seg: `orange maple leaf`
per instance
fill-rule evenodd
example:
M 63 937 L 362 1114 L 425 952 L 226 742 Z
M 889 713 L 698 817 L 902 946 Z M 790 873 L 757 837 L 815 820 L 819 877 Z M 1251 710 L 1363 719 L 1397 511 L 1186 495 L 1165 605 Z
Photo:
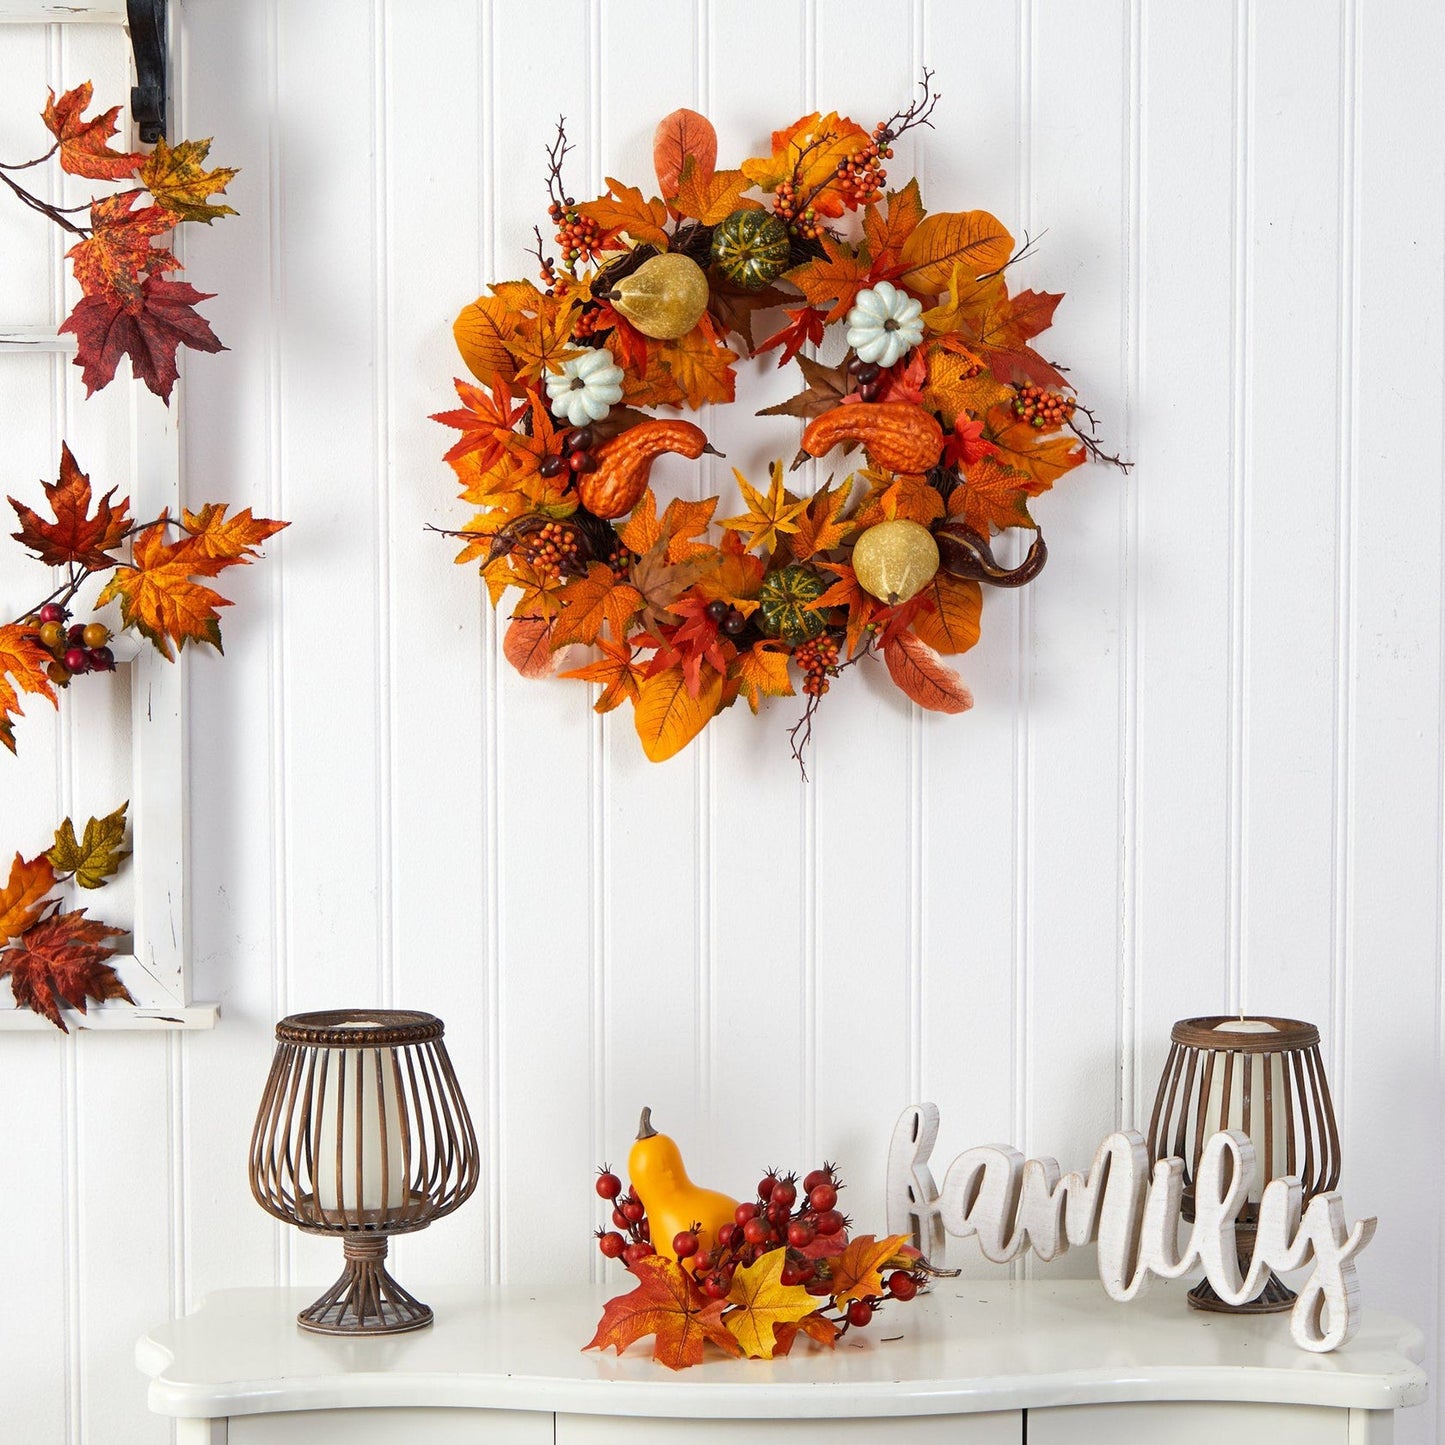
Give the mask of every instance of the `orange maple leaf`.
M 1040 490 L 1048 490 L 1061 476 L 1086 461 L 1085 450 L 1074 433 L 1068 432 L 1051 436 L 1022 419 L 1016 419 L 1009 408 L 1000 405 L 989 415 L 986 435 L 997 451 L 1000 462 L 1040 484 Z
M 853 1238 L 841 1253 L 829 1263 L 830 1286 L 835 1304 L 842 1306 L 852 1300 L 881 1295 L 883 1291 L 881 1269 L 898 1254 L 900 1247 L 908 1242 L 905 1235 L 888 1236 L 879 1240 L 870 1234 Z
M 667 206 L 660 199 L 645 200 L 640 189 L 610 177 L 605 180 L 609 192 L 601 198 L 580 205 L 577 209 L 601 226 L 607 240 L 620 233 L 627 233 L 638 244 L 652 244 L 665 249 L 668 243 L 665 225 L 668 218 Z M 608 249 L 622 249 L 615 245 Z
M 867 141 L 867 132 L 855 122 L 832 111 L 826 115 L 815 113 L 801 118 L 792 125 L 773 134 L 771 155 L 745 160 L 741 169 L 751 182 L 766 191 L 774 191 L 784 181 L 793 181 L 799 194 L 818 214 L 834 218 L 842 215 L 846 205 L 855 209 L 856 203 L 841 187 L 840 166 Z
M 557 431 L 547 408 L 536 391 L 529 390 L 527 394 L 530 406 L 531 432 L 506 432 L 501 439 L 519 467 L 511 479 L 511 486 L 518 490 L 531 478 L 540 476 L 540 466 L 550 458 L 560 454 L 560 445 L 557 441 Z
M 116 998 L 135 1003 L 113 969 L 105 961 L 116 952 L 104 940 L 122 935 L 125 931 L 86 917 L 83 908 L 41 920 L 0 953 L 0 978 L 9 977 L 16 1005 L 43 1015 L 64 1032 L 69 1031 L 60 1013 L 61 1003 L 87 1013 L 87 998 L 99 1001 Z
M 500 457 L 506 449 L 505 439 L 524 413 L 524 407 L 513 406 L 508 388 L 500 376 L 493 376 L 490 391 L 454 378 L 454 386 L 463 404 L 461 408 L 432 414 L 430 419 L 459 430 L 461 434 L 444 456 L 445 461 L 452 463 L 469 454 L 478 453 L 478 466 L 488 470 Z
M 57 483 L 40 482 L 56 520 L 50 523 L 12 497 L 7 499 L 20 520 L 21 530 L 11 536 L 50 565 L 64 566 L 75 563 L 91 571 L 116 565 L 116 559 L 106 554 L 122 543 L 130 523 L 128 497 L 112 507 L 113 487 L 96 503 L 92 514 L 92 494 L 89 477 L 81 472 L 67 444 L 63 442 Z
M 736 377 L 731 364 L 738 359 L 738 354 L 727 347 L 718 334 L 710 317 L 705 314 L 698 326 L 678 340 L 649 343 L 649 362 L 659 362 L 676 384 L 689 406 L 695 409 L 705 402 L 727 403 L 734 401 Z
M 748 1357 L 771 1359 L 776 1351 L 775 1326 L 797 1322 L 818 1310 L 818 1302 L 801 1284 L 783 1285 L 780 1276 L 787 1263 L 787 1250 L 781 1248 L 768 1251 L 749 1265 L 738 1268 L 734 1274 L 728 1300 L 735 1307 L 726 1314 L 725 1323 Z
M 259 555 L 259 548 L 268 538 L 288 526 L 287 522 L 254 517 L 249 507 L 228 518 L 226 504 L 205 504 L 197 514 L 183 509 L 182 524 L 185 531 L 193 537 L 200 552 L 209 558 L 223 561 L 227 566 L 236 563 L 246 564 Z
M 671 1259 L 652 1254 L 631 1267 L 638 1280 L 637 1289 L 608 1301 L 594 1337 L 583 1349 L 614 1347 L 618 1354 L 638 1339 L 654 1335 L 652 1358 L 674 1370 L 701 1363 L 706 1342 L 711 1341 L 733 1357 L 741 1354 L 741 1348 L 722 1320 L 728 1300 L 707 1300 L 688 1272 Z
M 633 651 L 627 640 L 614 641 L 600 637 L 597 644 L 604 654 L 603 658 L 584 666 L 561 673 L 562 678 L 575 678 L 601 684 L 604 690 L 594 705 L 594 710 L 599 713 L 609 712 L 625 701 L 636 702 L 645 670 L 633 662 Z
M 0 891 L 0 943 L 23 934 L 37 922 L 47 906 L 46 896 L 57 881 L 53 866 L 44 854 L 27 861 L 17 852 L 12 862 L 8 882 Z
M 552 629 L 551 645 L 555 650 L 572 643 L 592 644 L 597 641 L 605 624 L 614 639 L 623 639 L 629 622 L 643 606 L 642 594 L 628 583 L 619 581 L 610 566 L 595 561 L 588 564 L 586 575 L 570 579 L 557 593 L 562 609 Z
M 181 648 L 186 642 L 205 643 L 222 650 L 218 608 L 233 605 L 218 593 L 193 580 L 197 576 L 214 577 L 229 564 L 227 559 L 208 555 L 201 540 L 188 534 L 173 544 L 166 540 L 168 515 L 164 512 L 156 524 L 142 530 L 135 538 L 130 565 L 120 565 L 95 600 L 97 609 L 119 598 L 124 625 L 136 627 L 168 660 L 174 660 L 172 643 Z
M 782 642 L 764 639 L 735 657 L 729 669 L 729 678 L 736 681 L 756 716 L 763 696 L 790 696 L 796 693 L 788 671 L 789 651 Z
M 741 193 L 750 187 L 751 182 L 741 170 L 705 171 L 690 157 L 681 171 L 678 190 L 672 200 L 673 208 L 682 216 L 699 220 L 703 225 L 716 225 L 737 210 L 762 209 L 761 203 L 744 197 Z
M 65 253 L 72 262 L 74 276 L 84 293 L 134 306 L 140 303 L 142 281 L 148 274 L 177 270 L 180 264 L 168 250 L 151 245 L 154 237 L 174 229 L 176 219 L 161 207 L 149 204 L 138 211 L 131 210 L 140 192 L 129 191 L 95 200 L 91 206 L 92 234 Z
M 0 742 L 12 752 L 16 751 L 12 717 L 23 715 L 19 703 L 19 693 L 43 696 L 58 707 L 55 691 L 47 674 L 47 667 L 53 660 L 50 654 L 41 644 L 36 633 L 18 624 L 0 625 Z
M 790 539 L 791 549 L 796 560 L 804 560 L 842 545 L 854 529 L 854 522 L 842 520 L 854 490 L 854 478 L 850 475 L 834 489 L 825 485 L 814 495 L 800 519 L 798 530 Z
M 61 169 L 70 174 L 92 179 L 118 180 L 134 175 L 139 165 L 147 159 L 145 153 L 124 153 L 109 149 L 108 141 L 118 133 L 117 119 L 121 108 L 117 106 L 87 120 L 82 115 L 92 102 L 93 84 L 87 81 L 56 98 L 52 90 L 41 114 L 43 122 L 57 140 Z
M 844 318 L 853 305 L 859 292 L 868 286 L 871 260 L 866 244 L 855 248 L 826 234 L 821 239 L 827 258 L 807 262 L 787 272 L 784 278 L 797 286 L 812 305 L 820 307 L 833 302 L 824 319 L 827 325 Z
M 846 626 L 846 657 L 853 657 L 860 640 L 883 608 L 881 602 L 865 592 L 858 582 L 853 567 L 846 563 L 826 563 L 822 566 L 840 578 L 823 595 L 809 605 L 810 610 L 821 611 L 831 608 L 846 607 L 848 611 Z
M 888 193 L 885 212 L 875 203 L 864 207 L 863 231 L 873 258 L 872 271 L 874 280 L 887 279 L 899 270 L 902 247 L 924 216 L 917 178 L 910 180 L 902 190 Z
M 504 283 L 494 291 L 504 293 L 508 287 L 516 288 L 530 311 L 514 318 L 514 330 L 502 342 L 516 366 L 516 376 L 518 380 L 540 381 L 549 373 L 559 372 L 566 361 L 582 355 L 582 350 L 569 344 L 578 307 L 575 299 L 544 295 L 527 282 L 522 290 L 517 283 Z
M 1028 510 L 1028 500 L 1048 489 L 1047 485 L 1001 464 L 994 456 L 987 456 L 965 469 L 963 480 L 950 493 L 947 504 L 948 515 L 961 519 L 976 532 L 986 536 L 997 530 L 1013 527 L 1034 529 L 1036 525 Z

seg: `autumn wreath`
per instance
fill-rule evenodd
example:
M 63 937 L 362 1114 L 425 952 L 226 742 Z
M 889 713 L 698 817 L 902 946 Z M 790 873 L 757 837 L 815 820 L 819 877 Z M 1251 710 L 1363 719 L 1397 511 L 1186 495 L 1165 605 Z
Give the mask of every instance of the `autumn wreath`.
M 795 668 L 808 702 L 791 736 L 799 758 L 829 680 L 868 654 L 880 654 L 895 685 L 921 706 L 952 714 L 972 705 L 967 688 L 939 656 L 964 652 L 978 641 L 983 585 L 1019 586 L 1036 576 L 1048 555 L 1028 503 L 1090 455 L 1110 461 L 1060 369 L 1032 347 L 1062 297 L 1029 290 L 1010 295 L 1005 272 L 1027 251 L 986 211 L 925 213 L 916 179 L 884 195 L 884 165 L 903 132 L 929 124 L 937 99 L 925 72 L 919 99 L 869 130 L 835 113 L 808 115 L 773 135 L 770 153 L 719 171 L 715 130 L 703 115 L 679 109 L 657 127 L 653 157 L 662 199 L 610 178 L 604 196 L 578 204 L 561 182 L 568 147 L 562 122 L 548 151 L 548 191 L 561 261 L 547 257 L 536 229 L 540 282 L 504 281 L 463 309 L 454 328 L 459 351 L 479 385 L 456 381 L 461 406 L 434 418 L 461 433 L 446 455 L 476 511 L 457 562 L 479 562 L 494 605 L 517 590 L 503 651 L 524 676 L 551 674 L 560 648 L 595 645 L 597 658 L 561 674 L 601 684 L 598 712 L 629 702 L 648 758 L 672 757 L 741 695 L 756 713 L 763 697 L 793 695 Z M 805 495 L 788 490 L 781 459 L 761 487 L 735 473 L 747 509 L 709 536 L 719 498 L 659 500 L 647 482 L 652 461 L 666 452 L 694 459 L 714 449 L 694 422 L 651 414 L 733 401 L 737 360 L 773 350 L 801 368 L 805 390 L 760 414 L 804 418 L 800 462 L 861 448 L 861 466 Z M 1023 562 L 1010 569 L 995 559 L 991 537 L 1013 527 L 1036 534 Z M 836 366 L 804 352 L 841 326 L 848 349 Z M 781 307 L 787 323 L 760 343 L 752 338 L 756 313 Z

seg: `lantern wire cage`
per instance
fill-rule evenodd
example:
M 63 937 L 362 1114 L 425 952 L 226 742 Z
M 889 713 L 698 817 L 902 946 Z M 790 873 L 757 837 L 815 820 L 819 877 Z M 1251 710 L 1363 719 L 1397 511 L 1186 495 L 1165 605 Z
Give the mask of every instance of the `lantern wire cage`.
M 1233 1031 L 1246 1025 L 1235 1016 L 1207 1016 L 1176 1022 L 1171 1033 L 1171 1048 L 1163 1070 L 1148 1131 L 1150 1161 L 1176 1156 L 1184 1162 L 1183 1218 L 1194 1220 L 1194 1185 L 1203 1151 L 1211 1135 L 1226 1128 L 1243 1131 L 1255 1141 L 1256 1183 L 1236 1222 L 1236 1247 L 1242 1271 L 1248 1267 L 1257 1233 L 1259 1196 L 1265 1183 L 1284 1174 L 1301 1180 L 1303 1203 L 1337 1186 L 1340 1172 L 1340 1141 L 1319 1045 L 1319 1031 L 1314 1025 L 1293 1019 L 1252 1015 L 1257 1031 Z M 1193 1308 L 1230 1313 L 1272 1313 L 1290 1309 L 1297 1295 L 1272 1271 L 1259 1297 L 1236 1307 L 1220 1299 L 1206 1278 L 1187 1296 Z
M 335 1283 L 297 1317 L 302 1328 L 328 1334 L 391 1333 L 420 1328 L 432 1322 L 432 1310 L 401 1287 L 384 1268 L 390 1235 L 416 1231 L 460 1206 L 475 1190 L 480 1172 L 475 1133 L 443 1040 L 444 1026 L 435 1016 L 419 1012 L 338 1010 L 290 1016 L 276 1025 L 277 1046 L 252 1135 L 249 1172 L 253 1196 L 268 1213 L 311 1234 L 341 1236 L 347 1265 Z

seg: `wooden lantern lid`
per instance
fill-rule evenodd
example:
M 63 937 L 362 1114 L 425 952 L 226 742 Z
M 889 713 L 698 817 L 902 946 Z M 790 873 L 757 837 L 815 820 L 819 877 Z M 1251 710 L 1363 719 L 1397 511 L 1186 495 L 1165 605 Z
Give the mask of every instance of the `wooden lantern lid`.
M 278 1042 L 316 1048 L 381 1048 L 407 1046 L 435 1041 L 443 1038 L 444 1024 L 436 1016 L 423 1012 L 404 1010 L 343 1009 L 296 1014 L 283 1019 L 276 1026 L 275 1035 Z
M 1244 1017 L 1271 1025 L 1271 1032 L 1248 1032 L 1220 1031 L 1220 1025 L 1238 1022 L 1240 1015 L 1204 1016 L 1175 1022 L 1171 1032 L 1171 1041 L 1185 1047 L 1218 1052 L 1251 1053 L 1295 1052 L 1317 1047 L 1320 1041 L 1319 1030 L 1315 1025 L 1299 1020 L 1252 1013 Z

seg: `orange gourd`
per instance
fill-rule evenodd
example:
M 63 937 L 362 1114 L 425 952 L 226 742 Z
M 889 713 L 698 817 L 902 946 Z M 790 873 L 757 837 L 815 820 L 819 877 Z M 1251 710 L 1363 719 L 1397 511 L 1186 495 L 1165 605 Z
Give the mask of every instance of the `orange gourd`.
M 925 409 L 912 403 L 885 403 L 840 404 L 816 418 L 806 427 L 802 440 L 803 450 L 810 456 L 821 457 L 842 441 L 860 441 L 874 466 L 893 472 L 924 473 L 937 463 L 943 447 L 943 432 L 937 419 Z
M 661 420 L 641 423 L 629 428 L 601 446 L 597 452 L 599 464 L 595 471 L 582 473 L 577 483 L 577 492 L 583 506 L 597 517 L 612 519 L 629 513 L 646 489 L 650 467 L 657 456 L 670 451 L 695 460 L 707 446 L 706 434 L 697 426 L 681 420 Z
M 632 1187 L 645 1208 L 650 1226 L 652 1247 L 660 1255 L 676 1260 L 672 1242 L 677 1234 L 698 1225 L 701 1251 L 712 1249 L 718 1228 L 733 1221 L 738 1202 L 722 1193 L 697 1186 L 689 1178 L 676 1143 L 669 1136 L 656 1132 L 650 1121 L 650 1108 L 643 1108 L 638 1133 L 629 1155 L 628 1170 Z

